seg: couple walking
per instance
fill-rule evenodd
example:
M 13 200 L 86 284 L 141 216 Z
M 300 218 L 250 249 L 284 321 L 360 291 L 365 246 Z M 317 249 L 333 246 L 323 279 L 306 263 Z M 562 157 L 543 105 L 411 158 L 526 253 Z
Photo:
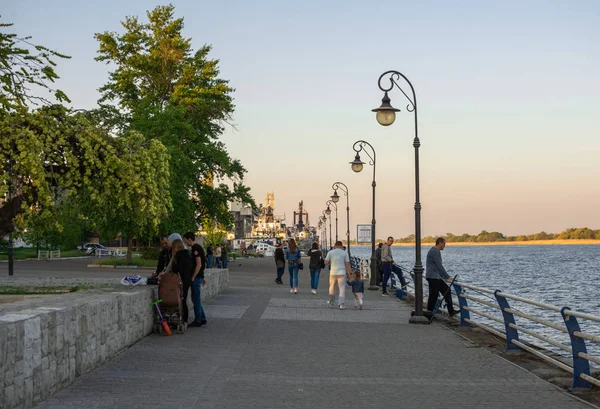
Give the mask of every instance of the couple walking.
M 277 276 L 275 280 L 276 284 L 283 284 L 282 277 L 284 275 L 286 259 L 288 264 L 288 268 L 290 288 L 290 293 L 294 294 L 298 294 L 299 270 L 302 264 L 301 257 L 301 253 L 294 239 L 290 239 L 288 249 L 284 252 L 281 244 L 278 244 L 274 254 L 277 270 Z M 309 251 L 310 261 L 309 267 L 311 276 L 311 294 L 317 294 L 318 285 L 320 276 L 320 271 L 324 266 L 322 254 L 318 247 L 318 243 L 313 243 Z

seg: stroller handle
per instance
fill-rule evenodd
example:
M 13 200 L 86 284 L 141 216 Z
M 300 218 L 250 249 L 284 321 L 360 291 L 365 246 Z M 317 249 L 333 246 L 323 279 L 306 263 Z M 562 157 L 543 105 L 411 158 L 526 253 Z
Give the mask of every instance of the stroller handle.
M 156 301 L 149 304 L 150 306 L 155 305 L 162 302 L 162 299 L 160 299 Z

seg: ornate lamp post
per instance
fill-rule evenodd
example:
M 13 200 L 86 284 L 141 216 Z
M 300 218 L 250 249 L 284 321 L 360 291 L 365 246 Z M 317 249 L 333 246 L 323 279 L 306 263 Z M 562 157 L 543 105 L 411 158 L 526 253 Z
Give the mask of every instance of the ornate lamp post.
M 332 242 L 331 244 L 332 239 L 331 226 L 331 218 L 329 216 L 331 212 L 330 210 L 328 214 L 326 209 L 322 211 L 324 222 L 326 222 L 329 217 L 329 248 L 330 250 L 332 247 Z M 325 238 L 326 239 L 327 239 L 326 235 Z
M 343 192 L 346 197 L 347 205 L 346 209 L 347 217 L 347 247 L 348 255 L 351 256 L 350 249 L 350 226 L 349 199 L 348 188 L 344 183 L 340 182 L 335 182 L 332 186 L 334 192 L 330 199 L 334 203 L 338 203 L 340 198 L 337 192 L 338 188 Z
M 327 248 L 327 226 L 326 224 L 327 218 L 324 211 L 322 211 L 322 213 L 321 220 L 324 226 L 324 242 L 325 246 L 323 247 Z
M 333 206 L 335 211 L 336 219 L 335 217 L 336 234 L 335 239 L 336 237 L 336 243 L 338 240 L 338 211 L 337 204 L 331 200 L 328 200 L 326 203 L 328 207 L 326 211 L 328 215 L 331 213 L 330 206 Z
M 368 288 L 370 290 L 378 290 L 377 281 L 376 254 L 375 256 L 376 225 L 375 210 L 375 203 L 376 182 L 375 178 L 376 174 L 376 152 L 371 144 L 363 140 L 354 142 L 353 149 L 356 153 L 354 161 L 350 162 L 353 171 L 358 173 L 362 171 L 364 163 L 360 160 L 360 152 L 362 151 L 366 153 L 369 158 L 369 163 L 373 168 L 372 193 L 372 230 L 371 245 L 372 249 L 371 260 L 371 273 L 370 284 Z M 366 148 L 368 146 L 372 152 L 372 156 Z
M 379 124 L 383 126 L 389 126 L 395 121 L 396 113 L 400 110 L 392 106 L 388 93 L 395 87 L 400 90 L 409 102 L 406 107 L 406 111 L 414 113 L 414 135 L 413 145 L 415 152 L 415 203 L 414 207 L 415 213 L 415 264 L 414 268 L 415 280 L 415 315 L 409 319 L 410 323 L 426 324 L 430 321 L 423 316 L 423 281 L 422 276 L 424 270 L 421 259 L 421 223 L 420 216 L 421 206 L 420 202 L 419 173 L 419 153 L 420 141 L 418 136 L 417 103 L 416 95 L 412 84 L 405 75 L 395 70 L 391 70 L 383 73 L 378 80 L 379 89 L 385 93 L 380 107 L 371 110 L 376 113 L 376 118 Z M 400 78 L 404 79 L 411 89 L 412 96 L 407 94 L 397 82 Z M 382 86 L 382 81 L 387 75 L 390 82 L 388 87 Z
M 332 224 L 331 209 L 329 205 L 330 201 L 328 201 L 327 203 L 326 201 L 327 207 L 325 213 L 329 219 L 329 223 L 330 231 L 329 233 L 330 237 L 330 245 L 332 241 Z M 337 222 L 336 224 L 336 232 L 337 230 Z

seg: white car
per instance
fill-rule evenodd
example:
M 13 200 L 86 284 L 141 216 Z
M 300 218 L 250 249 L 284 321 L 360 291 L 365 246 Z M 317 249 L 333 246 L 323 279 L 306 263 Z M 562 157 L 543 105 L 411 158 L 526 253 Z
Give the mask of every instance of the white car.
M 89 255 L 92 255 L 96 253 L 96 250 L 103 250 L 110 251 L 114 252 L 114 249 L 107 248 L 100 244 L 96 243 L 87 243 L 83 245 L 83 248 L 80 247 L 82 246 L 78 246 L 79 249 Z

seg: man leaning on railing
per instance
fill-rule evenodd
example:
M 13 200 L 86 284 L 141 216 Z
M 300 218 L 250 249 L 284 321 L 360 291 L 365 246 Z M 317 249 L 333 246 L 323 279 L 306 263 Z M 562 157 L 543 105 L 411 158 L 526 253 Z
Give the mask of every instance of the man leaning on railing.
M 435 246 L 431 247 L 427 255 L 426 262 L 426 279 L 429 284 L 429 293 L 427 309 L 432 312 L 434 311 L 439 292 L 443 295 L 447 305 L 449 315 L 453 316 L 460 312 L 453 308 L 453 303 L 450 290 L 448 292 L 448 286 L 445 281 L 449 282 L 453 280 L 446 271 L 442 264 L 441 250 L 444 250 L 446 243 L 445 239 L 440 237 L 436 239 Z

